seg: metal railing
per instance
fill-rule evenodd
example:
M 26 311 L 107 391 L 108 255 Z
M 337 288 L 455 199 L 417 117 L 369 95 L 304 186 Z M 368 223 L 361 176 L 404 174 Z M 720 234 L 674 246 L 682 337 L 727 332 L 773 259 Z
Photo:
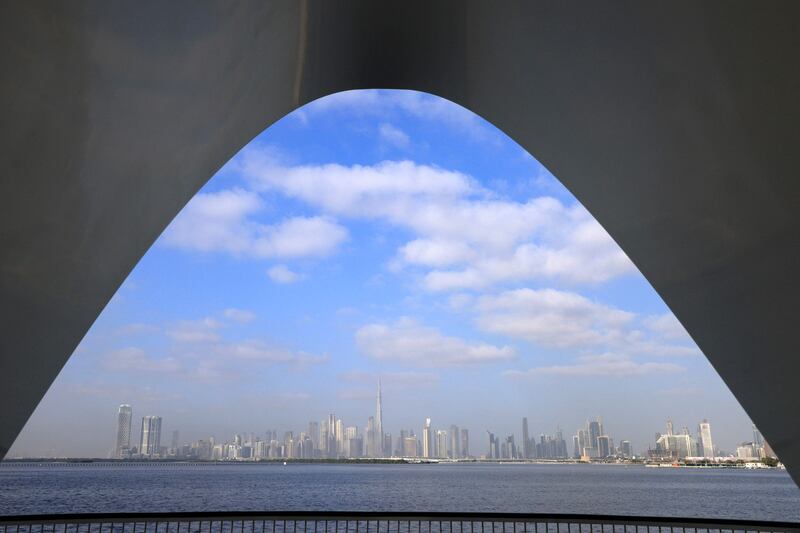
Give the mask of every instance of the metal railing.
M 450 513 L 294 512 L 223 512 L 219 513 L 150 513 L 59 515 L 0 517 L 0 533 L 658 533 L 751 532 L 800 532 L 800 523 L 793 523 L 716 519 L 688 519 L 624 516 L 544 514 Z

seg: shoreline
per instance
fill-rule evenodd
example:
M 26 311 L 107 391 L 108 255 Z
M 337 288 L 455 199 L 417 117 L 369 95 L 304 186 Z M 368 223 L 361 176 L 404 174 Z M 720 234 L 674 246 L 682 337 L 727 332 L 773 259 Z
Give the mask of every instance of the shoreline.
M 249 461 L 166 459 L 118 459 L 84 458 L 7 458 L 0 461 L 0 467 L 22 466 L 28 467 L 69 466 L 83 466 L 102 467 L 125 466 L 135 467 L 152 466 L 241 466 L 252 465 L 267 466 L 301 464 L 342 465 L 445 465 L 486 464 L 515 466 L 534 465 L 586 465 L 620 467 L 712 469 L 767 470 L 785 470 L 781 465 L 773 466 L 755 462 L 732 462 L 708 464 L 677 463 L 632 461 L 622 462 L 597 462 L 549 460 L 545 461 L 527 460 L 486 460 L 482 459 L 468 460 L 434 460 L 399 458 L 307 459 L 268 459 Z

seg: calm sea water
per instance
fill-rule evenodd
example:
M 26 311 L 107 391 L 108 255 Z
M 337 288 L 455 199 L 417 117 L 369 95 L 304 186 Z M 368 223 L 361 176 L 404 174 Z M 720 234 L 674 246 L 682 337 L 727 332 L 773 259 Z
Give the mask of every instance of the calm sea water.
M 60 466 L 26 466 L 5 464 L 0 467 L 0 514 L 162 511 L 296 510 L 451 511 L 591 513 L 800 521 L 800 491 L 784 470 L 747 471 L 727 469 L 692 469 L 646 468 L 641 466 L 482 464 L 383 465 L 311 464 L 228 465 Z

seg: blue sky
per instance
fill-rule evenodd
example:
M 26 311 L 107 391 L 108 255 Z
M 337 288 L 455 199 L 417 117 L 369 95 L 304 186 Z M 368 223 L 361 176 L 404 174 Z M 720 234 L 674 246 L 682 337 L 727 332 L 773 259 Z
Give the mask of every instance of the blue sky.
M 189 203 L 146 254 L 84 338 L 9 454 L 106 456 L 113 445 L 116 405 L 132 403 L 135 416 L 162 414 L 165 434 L 177 428 L 185 441 L 275 429 L 300 431 L 332 412 L 362 429 L 373 410 L 377 375 L 384 383 L 384 427 L 396 435 L 401 428 L 419 431 L 426 416 L 442 429 L 454 424 L 471 429 L 474 452 L 483 453 L 485 430 L 520 436 L 520 417 L 528 416 L 533 434 L 552 433 L 560 425 L 568 439 L 588 417 L 602 416 L 609 435 L 644 450 L 669 416 L 695 433 L 698 421 L 709 418 L 717 445 L 728 450 L 751 436 L 748 417 L 659 297 L 605 231 L 548 170 L 502 132 L 465 109 L 436 97 L 408 91 L 351 91 L 315 101 L 268 128 L 225 165 Z

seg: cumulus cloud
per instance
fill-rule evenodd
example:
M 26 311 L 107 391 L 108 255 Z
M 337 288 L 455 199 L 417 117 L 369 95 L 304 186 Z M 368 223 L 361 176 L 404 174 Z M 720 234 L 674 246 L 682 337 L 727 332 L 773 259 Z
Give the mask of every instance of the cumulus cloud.
M 671 363 L 651 362 L 637 362 L 626 356 L 614 354 L 604 354 L 600 355 L 590 355 L 579 357 L 575 364 L 537 367 L 522 371 L 517 370 L 507 371 L 503 374 L 510 378 L 519 379 L 534 378 L 542 376 L 617 377 L 629 377 L 636 376 L 673 374 L 685 371 L 683 367 Z
M 645 319 L 645 325 L 653 332 L 664 338 L 682 340 L 688 340 L 691 338 L 682 325 L 672 313 L 666 313 L 662 315 L 651 315 Z
M 119 336 L 131 336 L 159 332 L 159 327 L 152 324 L 142 323 L 131 323 L 121 326 L 113 331 L 114 335 Z
M 144 350 L 137 347 L 126 347 L 120 349 L 114 350 L 107 354 L 103 362 L 103 368 L 110 371 L 129 373 L 144 373 L 173 374 L 181 371 L 181 364 L 175 357 L 159 358 L 152 357 Z
M 240 189 L 232 189 L 213 193 L 201 193 L 195 196 L 170 225 L 165 232 L 162 239 L 165 245 L 181 249 L 204 252 L 224 252 L 239 256 L 247 256 L 259 258 L 287 258 L 325 256 L 332 253 L 349 237 L 346 229 L 327 217 L 294 217 L 283 220 L 273 225 L 267 225 L 256 222 L 252 217 L 263 209 L 263 202 L 257 193 Z
M 598 283 L 635 271 L 635 267 L 602 227 L 579 205 L 569 206 L 552 197 L 540 197 L 524 202 L 497 199 L 469 176 L 462 173 L 407 161 L 386 161 L 370 166 L 318 165 L 282 166 L 268 153 L 257 148 L 243 152 L 240 163 L 243 174 L 255 189 L 276 191 L 320 209 L 329 216 L 383 220 L 414 233 L 416 237 L 400 247 L 393 265 L 396 270 L 406 267 L 422 269 L 424 287 L 432 291 L 451 291 L 486 288 L 499 283 L 543 279 L 561 280 L 572 283 Z
M 384 123 L 380 125 L 378 130 L 380 139 L 386 143 L 400 149 L 407 149 L 410 143 L 410 139 L 408 135 L 400 129 L 388 123 Z
M 509 346 L 500 347 L 485 343 L 470 343 L 462 339 L 445 335 L 435 329 L 421 325 L 411 318 L 402 318 L 393 323 L 387 324 L 367 324 L 356 331 L 356 341 L 360 350 L 368 356 L 376 359 L 392 361 L 409 365 L 427 367 L 461 366 L 504 361 L 511 359 L 516 355 L 514 348 Z
M 256 319 L 256 315 L 254 312 L 247 310 L 232 308 L 228 308 L 223 311 L 223 316 L 227 319 L 232 320 L 236 322 L 243 323 L 249 323 Z
M 167 335 L 174 340 L 181 342 L 211 342 L 218 341 L 220 338 L 218 331 L 223 325 L 215 319 L 207 317 L 199 320 L 186 320 L 180 321 L 175 324 L 167 331 Z
M 478 325 L 484 330 L 526 340 L 540 345 L 558 347 L 589 346 L 601 344 L 619 339 L 622 335 L 622 328 L 634 318 L 633 314 L 595 302 L 575 293 L 550 289 L 535 290 L 529 289 L 518 289 L 495 296 L 484 296 L 478 305 L 479 310 Z
M 284 284 L 288 284 L 293 283 L 301 279 L 300 275 L 290 269 L 286 265 L 281 264 L 271 267 L 267 272 L 267 273 L 271 280 L 277 283 Z
M 512 338 L 521 339 L 544 347 L 590 349 L 611 349 L 615 352 L 632 356 L 675 357 L 697 356 L 701 353 L 690 338 L 666 339 L 658 335 L 649 334 L 640 325 L 637 315 L 617 308 L 593 301 L 577 293 L 552 289 L 535 290 L 526 288 L 502 292 L 498 295 L 484 296 L 478 300 L 476 321 L 478 326 L 485 331 L 502 334 Z M 650 318 L 645 318 L 643 322 L 648 323 Z

